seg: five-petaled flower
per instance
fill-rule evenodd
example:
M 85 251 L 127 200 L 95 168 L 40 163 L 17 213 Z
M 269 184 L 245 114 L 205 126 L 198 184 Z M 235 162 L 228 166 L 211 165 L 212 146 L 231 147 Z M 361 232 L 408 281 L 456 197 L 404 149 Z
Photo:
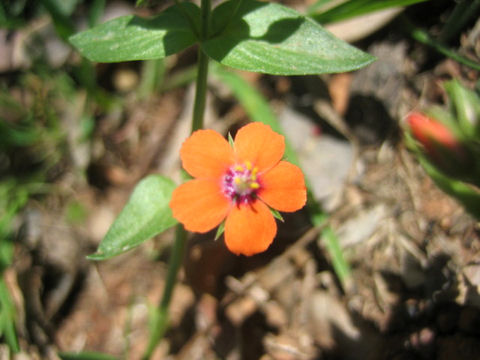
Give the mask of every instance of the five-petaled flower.
M 282 159 L 285 148 L 285 141 L 283 136 L 275 132 L 268 126 L 261 123 L 251 123 L 238 130 L 232 148 L 225 138 L 213 130 L 197 130 L 183 144 L 180 152 L 183 168 L 194 178 L 181 185 L 174 190 L 170 204 L 174 217 L 189 231 L 202 233 L 210 231 L 225 220 L 225 242 L 229 250 L 236 254 L 252 255 L 266 250 L 272 242 L 277 230 L 276 222 L 269 208 L 285 212 L 293 212 L 302 208 L 306 201 L 306 189 L 303 174 L 298 167 Z

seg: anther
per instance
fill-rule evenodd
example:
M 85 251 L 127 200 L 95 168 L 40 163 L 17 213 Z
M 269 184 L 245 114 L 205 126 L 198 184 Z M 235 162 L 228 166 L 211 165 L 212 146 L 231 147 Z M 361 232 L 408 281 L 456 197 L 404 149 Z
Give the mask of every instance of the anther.
M 253 189 L 259 189 L 260 186 L 259 183 L 255 182 L 251 182 L 249 185 L 250 188 Z

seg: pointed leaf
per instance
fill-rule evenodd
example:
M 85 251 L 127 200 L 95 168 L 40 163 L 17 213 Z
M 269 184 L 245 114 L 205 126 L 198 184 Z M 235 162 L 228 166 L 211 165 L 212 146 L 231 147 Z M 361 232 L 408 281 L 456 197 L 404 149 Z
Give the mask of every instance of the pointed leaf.
M 428 1 L 426 0 L 349 0 L 351 1 L 344 2 L 323 12 L 316 14 L 312 14 L 312 11 L 318 9 L 318 7 L 314 5 L 314 7 L 310 8 L 310 16 L 317 21 L 323 24 L 331 23 L 374 12 L 394 7 L 402 7 L 412 5 L 418 3 Z
M 58 354 L 58 355 L 61 360 L 115 360 L 119 359 L 115 357 L 107 354 L 96 352 L 81 352 L 77 353 L 69 352 L 62 352 Z
M 196 37 L 192 28 L 198 28 L 198 23 L 200 16 L 200 9 L 192 3 L 183 2 L 169 8 L 154 18 L 143 18 L 132 15 L 120 17 L 70 37 L 70 41 L 88 60 L 99 62 L 114 62 L 138 60 L 158 59 L 178 52 L 196 43 Z
M 115 221 L 100 244 L 96 253 L 89 256 L 88 258 L 94 260 L 103 260 L 115 256 L 131 249 L 139 245 L 145 241 L 162 232 L 176 224 L 176 220 L 172 216 L 169 204 L 172 192 L 176 185 L 172 180 L 159 175 L 150 175 L 138 183 L 131 196 L 127 204 Z
M 335 37 L 310 18 L 304 16 L 292 9 L 278 4 L 262 2 L 251 0 L 243 0 L 240 5 L 235 1 L 227 1 L 216 8 L 213 12 L 213 34 L 219 34 L 202 44 L 204 51 L 211 57 L 224 65 L 243 70 L 279 75 L 298 75 L 328 73 L 349 71 L 360 68 L 374 61 L 374 57 L 355 48 L 343 41 Z

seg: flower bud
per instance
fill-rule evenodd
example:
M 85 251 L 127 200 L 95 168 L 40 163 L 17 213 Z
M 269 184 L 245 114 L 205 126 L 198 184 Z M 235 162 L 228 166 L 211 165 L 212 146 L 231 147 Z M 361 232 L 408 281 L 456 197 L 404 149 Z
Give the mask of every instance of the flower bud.
M 421 145 L 428 159 L 441 170 L 449 175 L 462 178 L 470 173 L 472 169 L 471 155 L 468 149 L 460 142 L 452 131 L 446 125 L 419 112 L 413 112 L 408 115 L 407 122 L 413 136 Z

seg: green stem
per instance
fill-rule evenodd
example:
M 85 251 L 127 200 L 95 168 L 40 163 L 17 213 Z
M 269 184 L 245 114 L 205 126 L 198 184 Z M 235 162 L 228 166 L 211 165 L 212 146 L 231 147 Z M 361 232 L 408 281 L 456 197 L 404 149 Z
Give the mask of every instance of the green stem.
M 192 124 L 192 132 L 197 130 L 203 128 L 204 113 L 205 109 L 207 87 L 208 65 L 209 60 L 207 55 L 199 47 L 198 54 L 198 63 L 196 85 L 196 90 L 194 106 Z
M 473 69 L 480 71 L 480 64 L 467 58 L 448 48 L 446 46 L 430 37 L 429 33 L 419 29 L 415 29 L 411 32 L 411 36 L 416 40 L 422 43 L 431 47 L 440 53 L 456 61 Z
M 174 287 L 176 283 L 177 275 L 184 256 L 185 243 L 187 238 L 187 233 L 181 224 L 176 226 L 175 240 L 168 266 L 167 277 L 163 295 L 158 308 L 152 320 L 151 332 L 148 346 L 141 360 L 146 360 L 150 359 L 158 343 L 164 335 L 168 325 L 168 310 Z M 203 128 L 203 122 L 205 107 L 207 86 L 208 66 L 209 58 L 202 50 L 200 45 L 198 52 L 198 64 L 196 84 L 196 90 L 192 121 L 192 132 L 199 129 Z M 200 40 L 201 42 L 208 38 L 211 7 L 211 0 L 201 0 L 202 22 Z
M 480 0 L 464 0 L 459 2 L 458 2 L 453 12 L 447 21 L 447 22 L 443 28 L 439 38 L 442 43 L 447 43 L 455 37 L 456 37 L 463 27 L 467 24 L 469 20 L 475 16 L 478 16 L 477 12 L 480 7 Z
M 184 256 L 184 251 L 187 234 L 182 225 L 178 224 L 176 228 L 175 239 L 169 262 L 165 287 L 159 306 L 152 320 L 151 332 L 148 346 L 142 358 L 144 360 L 150 359 L 158 343 L 162 338 L 168 326 L 168 310 L 174 287 L 176 283 L 177 275 Z
M 458 53 L 447 47 L 442 43 L 434 39 L 425 31 L 416 27 L 403 15 L 402 20 L 404 28 L 409 32 L 412 37 L 419 42 L 431 47 L 440 53 L 458 62 L 471 68 L 476 70 L 480 70 L 480 64 L 463 56 Z
M 192 123 L 192 132 L 199 129 L 203 128 L 203 123 L 205 108 L 207 87 L 208 67 L 209 58 L 203 51 L 200 44 L 198 51 L 198 63 L 196 85 L 196 90 Z M 211 6 L 211 0 L 202 0 L 201 3 L 202 17 L 201 42 L 208 38 Z

